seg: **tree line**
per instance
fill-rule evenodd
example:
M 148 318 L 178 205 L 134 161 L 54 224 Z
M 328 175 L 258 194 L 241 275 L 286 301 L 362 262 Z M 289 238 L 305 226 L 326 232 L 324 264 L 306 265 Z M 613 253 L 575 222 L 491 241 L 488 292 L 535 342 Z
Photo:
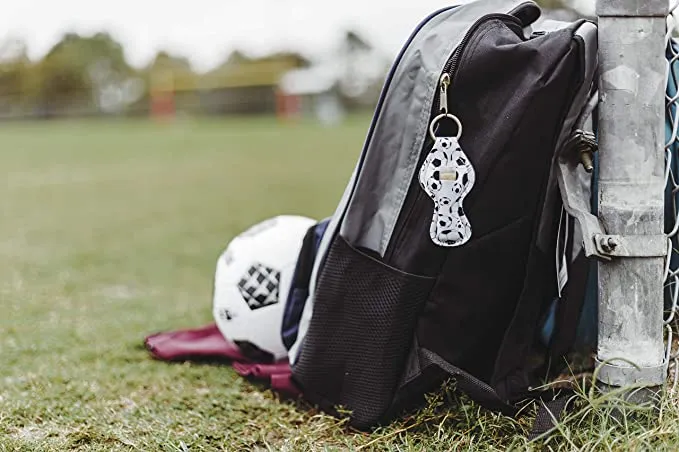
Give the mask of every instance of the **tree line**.
M 144 115 L 149 113 L 150 99 L 154 91 L 168 85 L 163 80 L 163 75 L 171 74 L 175 84 L 179 82 L 185 90 L 187 80 L 192 81 L 209 78 L 214 82 L 216 72 L 224 72 L 235 65 L 274 59 L 276 55 L 258 59 L 249 59 L 237 51 L 233 52 L 222 65 L 208 74 L 195 74 L 188 59 L 160 51 L 146 67 L 136 68 L 126 62 L 123 46 L 105 31 L 88 36 L 68 32 L 39 60 L 33 61 L 29 58 L 26 43 L 17 39 L 8 39 L 0 43 L 0 118 L 49 118 L 57 116 L 82 115 Z M 357 95 L 351 92 L 358 72 L 353 66 L 362 64 L 361 56 L 374 54 L 373 47 L 354 32 L 347 32 L 344 41 L 338 48 L 338 58 L 345 60 L 345 97 L 348 102 L 369 104 L 378 93 L 381 79 L 373 75 L 365 91 Z M 283 55 L 286 61 L 299 61 L 300 67 L 311 64 L 303 56 L 291 53 Z M 383 73 L 387 70 L 389 58 L 383 58 Z

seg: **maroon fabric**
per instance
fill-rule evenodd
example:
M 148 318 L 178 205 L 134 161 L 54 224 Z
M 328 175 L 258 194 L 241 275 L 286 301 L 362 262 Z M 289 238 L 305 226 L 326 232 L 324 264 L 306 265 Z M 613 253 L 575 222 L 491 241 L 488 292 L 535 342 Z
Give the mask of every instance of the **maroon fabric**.
M 291 376 L 291 370 L 288 361 L 287 360 L 272 364 L 252 363 L 244 363 L 234 362 L 233 367 L 237 372 L 244 377 L 248 377 L 256 379 L 263 379 L 268 381 L 273 389 L 286 394 L 296 396 L 301 394 L 298 388 L 292 383 Z
M 199 361 L 204 360 L 227 361 L 249 361 L 241 353 L 237 346 L 227 341 L 214 323 L 204 327 L 200 328 L 158 333 L 148 336 L 144 342 L 146 347 L 154 358 L 166 361 L 189 361 L 194 360 Z
M 181 361 L 214 361 L 230 363 L 238 374 L 244 377 L 269 384 L 272 389 L 288 396 L 297 396 L 301 393 L 291 380 L 291 370 L 287 359 L 276 363 L 261 363 L 253 362 L 242 354 L 237 346 L 224 338 L 216 324 L 210 324 L 199 328 L 157 333 L 145 338 L 144 343 L 147 349 L 153 358 L 164 361 L 176 362 Z

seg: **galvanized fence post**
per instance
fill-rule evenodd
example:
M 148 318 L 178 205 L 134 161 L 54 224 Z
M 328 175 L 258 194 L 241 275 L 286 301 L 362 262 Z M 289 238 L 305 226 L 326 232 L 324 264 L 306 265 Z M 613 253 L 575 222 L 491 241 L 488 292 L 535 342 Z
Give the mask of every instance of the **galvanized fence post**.
M 607 251 L 613 259 L 599 262 L 599 321 L 597 362 L 602 366 L 598 378 L 600 383 L 617 387 L 636 385 L 652 387 L 662 386 L 666 378 L 663 338 L 663 298 L 664 256 L 668 240 L 664 234 L 664 100 L 666 71 L 665 40 L 668 0 L 597 0 L 597 9 L 599 29 L 600 100 L 599 111 L 599 216 L 607 234 L 598 238 L 597 246 Z

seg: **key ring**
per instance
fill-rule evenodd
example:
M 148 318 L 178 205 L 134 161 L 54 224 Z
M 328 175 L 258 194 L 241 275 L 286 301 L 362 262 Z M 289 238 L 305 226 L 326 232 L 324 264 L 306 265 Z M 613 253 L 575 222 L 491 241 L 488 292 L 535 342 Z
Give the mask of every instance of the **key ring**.
M 455 138 L 459 140 L 461 136 L 462 130 L 462 125 L 459 119 L 454 115 L 448 113 L 444 113 L 435 117 L 431 122 L 429 131 L 431 136 L 433 140 L 437 140 L 434 131 L 434 127 L 439 120 L 446 118 L 453 120 L 456 124 L 458 128 L 457 134 Z

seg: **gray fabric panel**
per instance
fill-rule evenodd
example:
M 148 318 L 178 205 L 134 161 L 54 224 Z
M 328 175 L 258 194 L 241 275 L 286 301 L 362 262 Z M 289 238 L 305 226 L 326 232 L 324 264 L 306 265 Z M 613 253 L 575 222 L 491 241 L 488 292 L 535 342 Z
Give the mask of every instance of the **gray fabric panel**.
M 558 170 L 558 159 L 563 145 L 568 138 L 576 122 L 588 101 L 588 96 L 595 81 L 593 77 L 598 64 L 597 51 L 598 47 L 597 34 L 597 28 L 592 22 L 585 22 L 575 31 L 575 35 L 580 36 L 585 44 L 585 54 L 583 75 L 585 82 L 574 98 L 556 145 L 557 152 L 555 153 L 550 172 L 547 193 L 545 200 L 546 214 L 542 216 L 537 243 L 539 248 L 546 253 L 552 253 L 548 248 L 548 238 L 551 232 L 547 226 L 551 224 L 553 218 L 551 214 L 553 209 L 549 208 L 559 201 L 560 194 L 556 174 Z M 558 28 L 559 22 L 550 21 L 546 24 L 552 29 Z M 582 188 L 589 194 L 589 181 L 585 178 L 580 179 L 587 186 Z M 563 28 L 573 24 L 561 22 Z M 583 201 L 589 206 L 589 198 Z M 575 227 L 581 229 L 577 221 Z M 582 246 L 580 241 L 577 246 Z
M 357 189 L 349 204 L 346 216 L 340 227 L 340 234 L 355 246 L 369 249 L 384 255 L 413 177 L 428 128 L 432 104 L 442 69 L 470 26 L 479 18 L 488 13 L 508 13 L 526 1 L 520 0 L 484 0 L 466 4 L 440 14 L 432 19 L 417 36 L 406 51 L 395 74 L 366 152 L 366 159 L 379 159 L 379 165 L 373 165 L 374 171 L 358 174 Z
M 578 29 L 576 34 L 582 37 L 586 44 L 585 61 L 585 72 L 587 78 L 592 77 L 598 66 L 598 32 L 597 27 L 593 24 L 588 22 Z M 588 208 L 590 206 L 591 190 L 591 175 L 587 173 L 581 165 L 577 167 L 577 178 L 580 183 L 584 197 L 583 201 Z M 575 217 L 575 225 L 572 260 L 574 260 L 582 250 L 584 240 L 590 240 L 592 237 L 583 237 L 582 232 L 582 227 L 577 217 Z M 570 112 L 577 117 L 572 121 L 574 122 L 578 120 L 582 111 Z M 591 131 L 591 118 L 589 118 L 584 127 L 589 126 Z M 593 84 L 598 83 L 594 79 Z M 589 100 L 585 98 L 586 103 Z

